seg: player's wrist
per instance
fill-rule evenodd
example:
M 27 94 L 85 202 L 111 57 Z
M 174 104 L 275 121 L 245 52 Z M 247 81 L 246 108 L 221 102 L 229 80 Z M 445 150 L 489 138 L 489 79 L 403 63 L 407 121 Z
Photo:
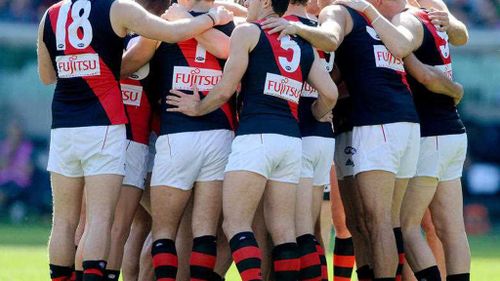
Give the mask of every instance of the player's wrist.
M 217 25 L 218 21 L 218 14 L 214 11 L 211 10 L 206 14 L 212 22 L 212 25 L 215 26 Z

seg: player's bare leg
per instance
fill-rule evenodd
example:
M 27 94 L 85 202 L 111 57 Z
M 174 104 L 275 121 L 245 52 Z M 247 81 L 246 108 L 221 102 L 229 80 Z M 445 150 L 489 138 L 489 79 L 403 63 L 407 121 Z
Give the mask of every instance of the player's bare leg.
M 403 199 L 407 189 L 409 179 L 396 179 L 392 204 L 392 215 L 393 229 L 396 241 L 397 248 L 398 254 L 398 267 L 396 273 L 396 281 L 401 281 L 402 279 L 403 267 L 405 263 L 405 253 L 403 240 L 403 236 L 401 231 L 400 214 L 402 206 Z
M 150 215 L 146 212 L 142 206 L 139 206 L 136 212 L 127 241 L 124 248 L 124 254 L 122 262 L 122 277 L 124 281 L 136 281 L 138 280 L 140 265 L 140 257 L 143 246 L 146 239 L 151 229 L 151 219 Z

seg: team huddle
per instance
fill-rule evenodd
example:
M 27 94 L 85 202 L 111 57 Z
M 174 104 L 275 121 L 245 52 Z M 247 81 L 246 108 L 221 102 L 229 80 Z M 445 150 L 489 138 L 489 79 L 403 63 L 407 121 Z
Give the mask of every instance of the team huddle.
M 338 185 L 349 231 L 352 237 L 358 280 L 401 280 L 405 261 L 418 280 L 470 281 L 470 253 L 462 215 L 461 175 L 467 147 L 467 137 L 456 107 L 463 95 L 462 85 L 454 82 L 449 44 L 464 45 L 468 39 L 467 28 L 449 12 L 441 0 L 268 0 L 245 0 L 244 5 L 210 0 L 181 0 L 175 4 L 162 0 L 62 0 L 49 8 L 41 21 L 38 34 L 38 58 L 40 79 L 46 84 L 56 83 L 52 107 L 52 125 L 48 169 L 51 173 L 53 196 L 53 223 L 49 246 L 50 273 L 52 281 L 89 280 L 117 280 L 121 272 L 125 281 L 222 280 L 233 261 L 243 281 L 268 280 L 328 280 L 323 241 L 317 230 L 325 188 Z M 420 231 L 426 211 L 444 250 L 445 265 L 438 267 L 435 254 Z M 352 267 L 341 261 L 334 280 L 350 280 Z M 335 258 L 343 255 L 336 247 Z

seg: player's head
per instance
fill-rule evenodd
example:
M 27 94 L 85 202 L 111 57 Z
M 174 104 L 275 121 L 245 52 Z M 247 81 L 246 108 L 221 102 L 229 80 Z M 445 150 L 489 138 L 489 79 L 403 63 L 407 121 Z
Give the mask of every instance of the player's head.
M 170 0 L 135 0 L 135 1 L 151 13 L 159 16 L 160 15 L 164 13 L 166 9 L 170 6 L 171 2 Z
M 281 17 L 285 13 L 287 9 L 289 4 L 289 0 L 245 0 L 244 4 L 248 9 L 247 21 L 254 21 L 274 13 Z

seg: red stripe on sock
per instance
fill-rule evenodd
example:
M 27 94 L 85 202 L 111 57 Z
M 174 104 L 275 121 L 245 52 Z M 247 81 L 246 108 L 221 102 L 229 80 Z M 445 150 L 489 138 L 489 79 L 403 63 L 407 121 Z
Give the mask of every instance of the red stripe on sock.
M 95 269 L 92 268 L 84 270 L 84 275 L 93 274 L 93 275 L 97 275 L 102 277 L 104 275 L 102 271 L 98 269 Z
M 300 269 L 300 259 L 296 258 L 294 259 L 290 259 L 278 260 L 274 261 L 274 266 L 275 272 L 286 271 L 299 271 Z
M 197 252 L 192 252 L 190 259 L 190 265 L 197 266 L 199 266 L 212 269 L 215 267 L 216 262 L 216 258 L 215 256 Z M 190 279 L 193 280 L 195 279 Z
M 321 265 L 321 264 L 318 253 L 316 251 L 315 253 L 311 253 L 303 256 L 300 258 L 300 269 L 304 269 L 309 267 L 317 265 Z
M 50 280 L 55 281 L 65 281 L 69 280 L 67 276 L 62 276 L 60 277 L 53 278 Z
M 352 256 L 334 255 L 333 259 L 334 261 L 334 266 L 349 268 L 353 268 L 355 262 L 355 258 L 356 257 Z
M 351 281 L 351 278 L 344 277 L 334 276 L 334 281 Z
M 253 268 L 251 269 L 249 269 L 239 273 L 243 281 L 256 280 L 262 280 L 261 268 Z
M 404 264 L 405 260 L 406 260 L 405 257 L 405 253 L 400 253 L 399 256 L 399 264 Z
M 156 281 L 177 281 L 173 278 L 158 278 L 160 279 L 156 279 Z
M 160 253 L 153 256 L 153 267 L 156 268 L 162 266 L 169 266 L 178 267 L 178 260 L 176 255 L 169 253 Z
M 316 247 L 316 249 L 319 255 L 324 255 L 324 251 L 320 244 L 317 244 Z
M 255 246 L 248 246 L 239 249 L 233 252 L 232 256 L 235 263 L 238 263 L 243 260 L 251 258 L 256 258 L 261 259 L 261 253 L 259 248 Z

